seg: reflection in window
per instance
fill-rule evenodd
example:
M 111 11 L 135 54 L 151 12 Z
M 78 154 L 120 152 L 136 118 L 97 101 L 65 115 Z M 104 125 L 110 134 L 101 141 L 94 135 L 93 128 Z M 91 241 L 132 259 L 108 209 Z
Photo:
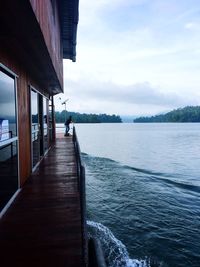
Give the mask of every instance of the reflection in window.
M 31 91 L 31 109 L 32 127 L 32 163 L 33 167 L 39 162 L 40 156 L 40 135 L 39 122 L 38 105 L 38 93 L 32 90 Z
M 0 70 L 0 171 L 0 212 L 12 196 L 18 189 L 18 152 L 17 145 L 18 147 L 17 134 L 17 126 L 15 93 L 15 82 L 14 78 L 10 77 Z
M 47 116 L 47 99 L 43 97 L 43 125 L 44 141 L 44 150 L 45 152 L 48 148 L 48 131 Z
M 48 120 L 49 126 L 49 142 L 51 143 L 53 139 L 53 115 L 52 108 L 53 108 L 52 104 L 52 100 L 50 98 L 49 103 L 49 109 L 48 113 L 49 111 L 49 116 L 48 116 L 49 118 L 49 122 Z
M 0 141 L 14 137 L 17 135 L 16 118 L 15 96 L 15 92 L 14 87 L 15 89 L 15 83 L 14 79 L 4 73 L 0 70 Z

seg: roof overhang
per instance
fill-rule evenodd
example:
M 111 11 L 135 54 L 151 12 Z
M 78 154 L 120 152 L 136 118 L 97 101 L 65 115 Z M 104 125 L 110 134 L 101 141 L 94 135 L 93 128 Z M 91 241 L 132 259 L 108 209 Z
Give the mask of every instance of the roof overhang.
M 25 0 L 16 1 L 8 0 L 2 2 L 0 10 L 0 50 L 3 55 L 9 55 L 10 60 L 21 66 L 31 78 L 32 82 L 47 93 L 52 95 L 63 92 L 63 79 L 58 77 L 54 66 L 45 42 L 44 37 L 37 19 L 29 1 Z
M 79 17 L 79 0 L 59 0 L 59 11 L 60 15 L 61 31 L 61 37 L 63 48 L 63 58 L 72 60 L 74 63 L 76 60 L 76 48 L 77 32 L 77 28 Z

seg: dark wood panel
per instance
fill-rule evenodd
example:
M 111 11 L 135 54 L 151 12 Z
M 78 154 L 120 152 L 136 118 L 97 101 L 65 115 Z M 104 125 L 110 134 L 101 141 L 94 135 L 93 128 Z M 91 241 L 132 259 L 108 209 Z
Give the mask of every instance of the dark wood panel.
M 0 249 L 1 253 L 0 266 L 8 267 L 12 266 L 29 267 L 35 266 L 40 267 L 67 267 L 77 267 L 82 266 L 82 254 L 81 225 L 80 198 L 77 186 L 76 165 L 73 145 L 71 137 L 57 139 L 55 145 L 44 159 L 40 165 L 27 182 L 13 204 L 4 216 L 0 222 Z

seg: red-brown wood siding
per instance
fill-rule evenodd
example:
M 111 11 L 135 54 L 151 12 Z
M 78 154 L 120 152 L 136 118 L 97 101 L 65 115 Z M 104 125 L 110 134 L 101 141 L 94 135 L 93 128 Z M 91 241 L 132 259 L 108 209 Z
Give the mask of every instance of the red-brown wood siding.
M 56 72 L 58 76 L 61 85 L 63 86 L 63 67 L 62 62 L 61 41 L 60 43 L 61 38 L 59 18 L 58 14 L 58 10 L 57 1 L 53 1 L 55 2 L 55 7 L 54 5 L 55 10 L 53 10 L 52 1 L 48 0 L 30 0 L 32 7 L 39 24 L 44 37 L 45 42 L 52 61 Z
M 20 69 L 18 74 L 19 78 L 16 80 L 18 81 L 17 85 L 18 113 L 18 118 L 19 126 L 18 124 L 19 144 L 19 154 L 20 176 L 20 181 L 21 185 L 25 182 L 26 178 L 30 175 L 31 169 L 31 157 L 30 152 L 31 148 L 30 143 L 30 112 L 29 97 L 29 93 L 28 86 L 29 80 L 26 72 L 21 69 Z

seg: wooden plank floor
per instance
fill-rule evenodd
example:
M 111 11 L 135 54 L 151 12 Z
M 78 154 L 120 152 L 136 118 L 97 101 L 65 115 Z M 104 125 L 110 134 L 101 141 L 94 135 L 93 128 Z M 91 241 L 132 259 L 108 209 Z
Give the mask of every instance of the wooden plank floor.
M 77 182 L 74 150 L 71 136 L 66 138 L 57 138 L 56 143 L 30 178 L 21 191 L 15 201 L 0 221 L 0 266 L 5 267 L 19 266 L 22 267 L 52 267 L 77 267 L 82 266 L 82 253 L 81 248 L 82 244 L 81 235 L 81 225 L 80 202 L 79 193 L 77 189 Z

